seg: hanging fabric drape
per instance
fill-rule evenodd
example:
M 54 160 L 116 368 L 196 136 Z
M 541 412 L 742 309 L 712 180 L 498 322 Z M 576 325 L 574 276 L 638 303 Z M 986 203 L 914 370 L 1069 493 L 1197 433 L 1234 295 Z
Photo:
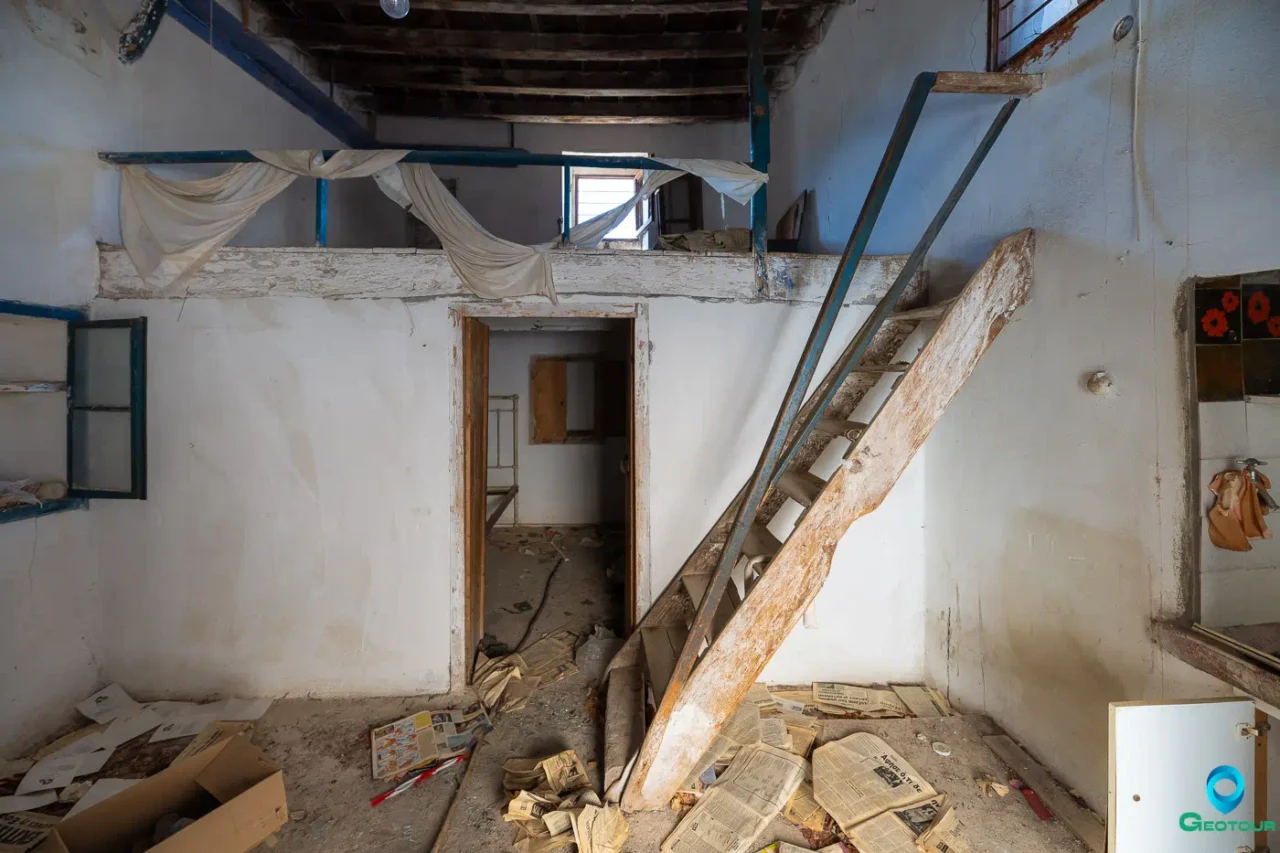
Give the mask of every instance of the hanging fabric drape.
M 554 283 L 547 250 L 560 240 L 530 248 L 496 237 L 480 225 L 445 188 L 427 164 L 401 164 L 407 150 L 337 151 L 327 160 L 318 149 L 250 152 L 261 162 L 238 164 L 219 176 L 191 181 L 163 180 L 140 166 L 123 166 L 120 205 L 121 230 L 125 248 L 145 284 L 161 292 L 173 291 L 202 267 L 212 254 L 236 235 L 262 205 L 282 192 L 299 176 L 323 180 L 374 176 L 384 193 L 426 223 L 439 236 L 453 268 L 466 288 L 484 298 L 497 299 L 541 295 L 556 301 Z M 625 203 L 569 230 L 571 245 L 593 247 L 659 188 L 686 171 L 704 179 L 716 190 L 746 205 L 768 176 L 742 164 L 728 161 L 655 158 L 673 169 L 647 172 L 637 193 Z
M 368 177 L 383 169 L 395 165 L 410 152 L 406 150 L 387 150 L 365 151 L 350 150 L 336 151 L 327 161 L 320 150 L 295 149 L 274 151 L 250 151 L 259 160 L 299 176 L 323 179 L 339 179 Z
M 482 227 L 451 194 L 428 165 L 400 163 L 398 169 L 404 191 L 416 216 L 426 223 L 439 238 L 454 270 L 467 288 L 485 298 L 496 299 L 543 295 L 553 302 L 557 301 L 549 259 L 544 248 L 527 247 L 496 237 Z M 385 188 L 389 179 L 383 177 L 378 184 Z
M 239 164 L 215 177 L 191 181 L 177 181 L 160 178 L 140 166 L 126 166 L 122 171 L 120 214 L 124 246 L 145 284 L 158 290 L 174 289 L 202 267 L 212 253 L 232 239 L 263 205 L 291 185 L 298 176 L 331 179 L 365 177 L 402 159 L 407 151 L 337 151 L 327 161 L 320 150 L 252 151 L 263 162 Z
M 768 181 L 768 175 L 739 162 L 689 158 L 652 158 L 675 169 L 693 174 L 707 182 L 713 189 L 743 205 L 748 205 L 758 189 Z
M 123 241 L 128 254 L 143 281 L 150 287 L 163 291 L 178 285 L 201 268 L 210 256 L 238 233 L 261 206 L 288 187 L 296 176 L 263 163 L 243 163 L 216 177 L 192 181 L 174 181 L 161 178 L 136 165 L 123 168 L 120 201 L 120 216 Z

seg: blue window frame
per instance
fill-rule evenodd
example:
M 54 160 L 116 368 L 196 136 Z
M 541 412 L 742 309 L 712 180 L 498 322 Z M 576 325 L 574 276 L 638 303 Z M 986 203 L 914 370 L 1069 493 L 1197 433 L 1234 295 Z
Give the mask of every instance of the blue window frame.
M 66 323 L 67 339 L 66 383 L 49 383 L 45 390 L 60 391 L 66 394 L 66 497 L 0 510 L 0 523 L 86 507 L 88 498 L 146 499 L 147 484 L 146 411 L 146 318 L 89 321 L 82 310 L 0 300 L 0 314 L 62 321 Z

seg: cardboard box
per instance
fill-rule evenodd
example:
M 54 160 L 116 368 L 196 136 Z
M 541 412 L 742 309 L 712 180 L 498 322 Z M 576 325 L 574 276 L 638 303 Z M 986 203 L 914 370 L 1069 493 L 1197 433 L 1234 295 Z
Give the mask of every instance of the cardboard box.
M 194 823 L 153 847 L 147 848 L 149 853 L 246 853 L 286 823 L 288 811 L 282 773 L 244 734 L 215 745 L 148 778 L 77 815 L 61 822 L 34 853 L 130 853 L 135 838 L 151 835 L 157 819 L 172 812 L 196 819 Z

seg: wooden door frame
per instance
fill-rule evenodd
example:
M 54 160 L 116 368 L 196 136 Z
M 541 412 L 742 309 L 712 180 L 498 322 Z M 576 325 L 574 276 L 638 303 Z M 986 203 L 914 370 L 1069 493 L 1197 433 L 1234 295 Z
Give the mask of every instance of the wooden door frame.
M 466 512 L 466 434 L 463 412 L 466 390 L 463 379 L 463 321 L 467 318 L 531 317 L 631 319 L 633 329 L 631 347 L 633 357 L 631 487 L 634 500 L 633 516 L 634 522 L 632 597 L 636 612 L 629 615 L 634 624 L 650 605 L 650 508 L 649 355 L 648 306 L 644 303 L 550 305 L 543 303 L 460 303 L 450 306 L 454 337 L 450 417 L 455 446 L 451 466 L 455 494 L 451 509 L 450 658 L 450 689 L 466 687 L 470 665 L 470 651 L 467 647 L 468 617 L 466 605 L 467 571 L 465 526 Z

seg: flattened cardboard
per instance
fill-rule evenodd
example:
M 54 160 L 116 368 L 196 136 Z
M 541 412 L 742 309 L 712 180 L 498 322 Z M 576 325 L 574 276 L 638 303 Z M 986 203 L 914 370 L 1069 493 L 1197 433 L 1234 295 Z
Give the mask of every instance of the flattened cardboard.
M 150 831 L 158 817 L 177 811 L 212 796 L 223 803 L 156 847 L 149 848 L 150 853 L 244 853 L 274 833 L 287 821 L 287 805 L 282 774 L 243 734 L 213 746 L 146 779 L 75 816 L 62 821 L 36 853 L 127 853 L 134 838 Z

